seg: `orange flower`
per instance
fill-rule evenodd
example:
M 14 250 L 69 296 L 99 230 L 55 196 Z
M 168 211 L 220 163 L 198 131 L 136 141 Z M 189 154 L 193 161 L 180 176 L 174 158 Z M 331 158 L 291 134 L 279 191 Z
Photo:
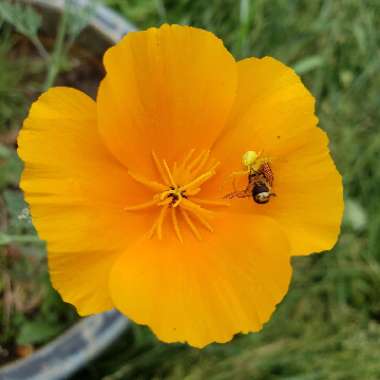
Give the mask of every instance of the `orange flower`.
M 104 60 L 107 74 L 100 86 L 96 102 L 77 90 L 61 87 L 50 89 L 34 103 L 19 137 L 19 153 L 25 164 L 21 185 L 31 209 L 33 219 L 41 238 L 47 241 L 49 268 L 53 284 L 65 301 L 75 304 L 81 316 L 101 312 L 115 307 L 137 322 L 150 326 L 160 339 L 167 342 L 179 341 L 202 347 L 212 342 L 227 342 L 234 334 L 260 330 L 286 293 L 291 276 L 290 257 L 329 249 L 335 244 L 340 227 L 343 206 L 341 178 L 330 156 L 326 134 L 316 126 L 313 98 L 293 71 L 273 58 L 235 60 L 213 34 L 196 28 L 164 25 L 160 28 L 128 34 L 121 42 L 107 51 Z

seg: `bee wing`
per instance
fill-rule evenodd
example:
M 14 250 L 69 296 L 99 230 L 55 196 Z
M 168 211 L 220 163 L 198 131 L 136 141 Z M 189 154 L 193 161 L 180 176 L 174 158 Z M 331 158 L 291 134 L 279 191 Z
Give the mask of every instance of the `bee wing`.
M 272 170 L 269 164 L 270 163 L 266 163 L 261 166 L 260 171 L 265 178 L 269 185 L 272 186 L 274 177 L 273 174 Z

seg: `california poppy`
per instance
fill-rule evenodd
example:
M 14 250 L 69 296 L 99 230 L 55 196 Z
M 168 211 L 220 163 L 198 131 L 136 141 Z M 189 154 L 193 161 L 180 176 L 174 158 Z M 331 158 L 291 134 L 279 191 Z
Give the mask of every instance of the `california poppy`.
M 115 307 L 136 322 L 148 325 L 160 339 L 166 342 L 187 342 L 193 346 L 202 347 L 212 342 L 227 342 L 238 332 L 259 331 L 287 292 L 291 275 L 290 257 L 328 250 L 335 244 L 339 232 L 343 206 L 341 178 L 329 153 L 327 136 L 317 125 L 313 98 L 294 71 L 273 58 L 251 58 L 236 62 L 220 40 L 207 31 L 186 26 L 164 25 L 147 31 L 130 33 L 105 53 L 104 62 L 107 74 L 100 85 L 96 101 L 76 89 L 61 87 L 51 88 L 33 104 L 18 139 L 20 156 L 25 164 L 21 185 L 31 209 L 33 220 L 41 238 L 47 241 L 49 269 L 53 285 L 66 301 L 74 304 L 81 315 L 101 312 Z

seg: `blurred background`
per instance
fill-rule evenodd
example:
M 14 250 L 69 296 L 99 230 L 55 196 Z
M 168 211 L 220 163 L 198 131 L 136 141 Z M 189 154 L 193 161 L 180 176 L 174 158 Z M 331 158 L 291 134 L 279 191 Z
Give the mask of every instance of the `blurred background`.
M 271 320 L 260 333 L 237 337 L 226 345 L 211 345 L 202 351 L 179 344 L 169 345 L 158 342 L 147 328 L 133 325 L 99 357 L 85 366 L 73 379 L 255 379 L 320 380 L 380 379 L 380 65 L 380 0 L 241 0 L 109 0 L 104 2 L 140 29 L 166 22 L 187 24 L 208 29 L 220 37 L 236 58 L 273 56 L 295 69 L 316 98 L 320 126 L 329 133 L 332 153 L 344 178 L 346 208 L 342 232 L 337 246 L 329 253 L 293 259 L 295 269 L 290 291 Z M 75 324 L 78 318 L 73 308 L 63 302 L 51 287 L 46 269 L 45 247 L 34 231 L 18 182 L 22 166 L 16 154 L 16 136 L 31 103 L 42 91 L 52 85 L 61 84 L 83 89 L 92 96 L 103 73 L 101 56 L 108 43 L 102 42 L 86 27 L 97 3 L 92 2 L 80 12 L 69 6 L 57 22 L 43 21 L 43 10 L 24 6 L 24 1 L 0 1 L 0 366 L 19 358 L 27 357 Z

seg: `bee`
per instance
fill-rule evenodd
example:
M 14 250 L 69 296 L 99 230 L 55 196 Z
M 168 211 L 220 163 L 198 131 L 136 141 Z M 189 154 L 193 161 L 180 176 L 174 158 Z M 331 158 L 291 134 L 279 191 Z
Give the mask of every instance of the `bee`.
M 274 179 L 273 173 L 269 163 L 269 159 L 260 157 L 260 155 L 253 151 L 248 151 L 243 155 L 242 162 L 246 169 L 247 170 L 231 173 L 234 179 L 239 176 L 247 175 L 248 183 L 245 189 L 241 191 L 235 191 L 226 195 L 224 198 L 228 199 L 252 197 L 255 203 L 260 204 L 265 204 L 269 202 L 271 196 L 275 196 L 275 193 L 272 192 L 272 188 Z M 234 186 L 235 188 L 235 181 Z
M 270 197 L 276 195 L 272 192 L 273 178 L 273 174 L 271 169 L 269 163 L 263 163 L 258 170 L 248 174 L 248 185 L 245 191 L 249 193 L 252 197 L 255 202 L 259 204 L 264 204 L 269 202 Z

